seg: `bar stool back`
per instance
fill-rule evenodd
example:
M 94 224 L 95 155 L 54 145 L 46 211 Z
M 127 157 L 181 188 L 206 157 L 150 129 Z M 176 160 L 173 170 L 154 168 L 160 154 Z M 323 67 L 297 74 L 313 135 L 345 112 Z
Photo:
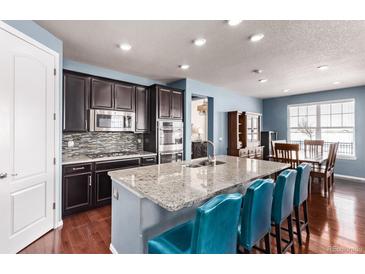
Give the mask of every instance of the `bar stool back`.
M 273 198 L 272 213 L 271 218 L 272 222 L 275 227 L 275 232 L 277 248 L 277 253 L 285 253 L 290 246 L 292 253 L 295 253 L 293 238 L 292 217 L 294 193 L 297 171 L 291 169 L 281 172 L 277 179 L 274 190 Z M 281 238 L 282 224 L 286 218 L 288 225 L 289 240 Z M 288 244 L 282 249 L 281 242 L 283 241 Z
M 272 179 L 258 179 L 253 182 L 247 190 L 243 200 L 243 207 L 241 213 L 241 220 L 238 232 L 238 243 L 244 249 L 245 253 L 250 253 L 253 247 L 266 253 L 270 254 L 270 241 L 271 219 L 271 214 L 273 194 L 274 185 Z M 255 245 L 262 239 L 265 238 L 265 251 Z

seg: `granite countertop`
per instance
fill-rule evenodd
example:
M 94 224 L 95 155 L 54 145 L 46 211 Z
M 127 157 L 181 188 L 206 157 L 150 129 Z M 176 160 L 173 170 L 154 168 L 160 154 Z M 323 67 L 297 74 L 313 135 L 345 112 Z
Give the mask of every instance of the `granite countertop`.
M 124 159 L 135 158 L 151 156 L 156 156 L 157 154 L 152 152 L 142 151 L 136 151 L 136 153 L 127 155 L 111 157 L 95 158 L 94 159 L 87 156 L 83 154 L 77 155 L 79 156 L 67 157 L 63 157 L 62 161 L 62 165 L 71 164 L 86 163 L 91 162 L 95 162 L 113 160 Z
M 217 156 L 217 161 L 223 161 L 227 163 L 215 166 L 206 166 L 195 168 L 190 168 L 185 165 L 200 162 L 202 159 L 177 163 L 172 163 L 149 166 L 125 170 L 119 170 L 108 172 L 113 181 L 121 184 L 127 188 L 141 196 L 149 199 L 160 206 L 170 211 L 176 211 L 207 199 L 217 194 L 229 189 L 237 186 L 242 187 L 242 192 L 245 192 L 246 187 L 255 179 L 267 176 L 280 171 L 289 167 L 288 164 L 229 156 Z

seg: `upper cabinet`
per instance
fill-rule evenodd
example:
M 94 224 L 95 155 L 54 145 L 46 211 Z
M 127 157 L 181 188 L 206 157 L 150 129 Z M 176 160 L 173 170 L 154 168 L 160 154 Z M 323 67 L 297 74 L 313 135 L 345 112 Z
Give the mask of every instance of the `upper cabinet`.
M 91 108 L 112 109 L 114 108 L 114 83 L 112 82 L 93 78 L 91 81 Z
M 64 72 L 63 91 L 63 130 L 67 132 L 80 132 L 87 131 L 88 127 L 87 113 L 89 106 L 90 77 L 66 71 Z
M 177 91 L 172 91 L 171 96 L 171 118 L 178 119 L 182 119 L 183 115 L 183 97 L 181 92 Z
M 156 85 L 154 90 L 155 90 L 157 96 L 156 101 L 158 117 L 160 119 L 176 119 L 183 120 L 183 96 L 182 91 Z
M 131 84 L 124 84 L 126 83 L 104 80 L 97 78 L 92 78 L 91 83 L 91 108 L 102 109 L 110 109 L 122 111 L 128 111 L 135 112 L 135 86 Z
M 135 113 L 136 111 L 136 132 L 148 132 L 150 128 L 150 117 L 149 112 L 150 106 L 149 108 L 150 102 L 150 92 L 147 88 L 138 86 L 137 88 L 136 86 L 136 103 L 135 101 L 136 108 Z
M 163 88 L 159 88 L 158 90 L 159 102 L 159 118 L 171 118 L 171 90 Z
M 135 86 L 133 85 L 116 83 L 115 86 L 115 109 L 118 110 L 131 111 L 135 111 Z

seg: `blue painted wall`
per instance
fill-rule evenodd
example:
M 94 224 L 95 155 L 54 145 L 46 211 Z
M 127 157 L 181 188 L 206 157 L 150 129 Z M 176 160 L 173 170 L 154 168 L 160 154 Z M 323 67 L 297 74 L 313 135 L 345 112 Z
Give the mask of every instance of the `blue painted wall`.
M 227 154 L 228 142 L 227 144 L 228 134 L 228 117 L 227 112 L 236 110 L 245 111 L 258 112 L 262 113 L 263 108 L 261 99 L 241 95 L 236 92 L 190 79 L 186 79 L 172 83 L 169 85 L 180 88 L 185 90 L 185 94 L 184 98 L 185 102 L 185 108 L 184 112 L 185 118 L 185 153 L 186 159 L 190 159 L 191 151 L 191 94 L 207 96 L 213 101 L 213 108 L 209 109 L 208 118 L 212 114 L 214 115 L 213 126 L 213 139 L 216 149 L 216 154 L 219 155 Z
M 343 175 L 361 177 L 365 177 L 365 137 L 365 126 L 364 122 L 365 112 L 365 86 L 357 87 L 305 94 L 268 99 L 263 100 L 263 130 L 273 130 L 279 132 L 279 139 L 287 139 L 287 106 L 291 104 L 307 103 L 312 102 L 328 101 L 332 100 L 354 98 L 355 100 L 355 124 L 356 130 L 355 134 L 356 150 L 356 160 L 344 160 L 338 159 L 336 163 L 336 173 Z
M 88 64 L 82 63 L 67 59 L 63 59 L 63 68 L 69 70 L 101 77 L 122 81 L 124 81 L 147 86 L 155 84 L 164 84 L 164 83 L 145 78 L 129 74 L 127 74 L 117 71 Z

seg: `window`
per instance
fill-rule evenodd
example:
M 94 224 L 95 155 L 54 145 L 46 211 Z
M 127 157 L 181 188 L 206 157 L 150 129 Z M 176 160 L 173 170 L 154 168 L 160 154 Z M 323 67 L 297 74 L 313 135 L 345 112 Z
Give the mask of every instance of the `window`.
M 301 148 L 303 148 L 305 139 L 323 139 L 325 142 L 325 151 L 329 149 L 329 144 L 335 142 L 339 142 L 339 146 L 338 155 L 344 158 L 355 158 L 355 124 L 354 120 L 355 112 L 355 99 L 350 99 L 348 100 L 343 100 L 318 103 L 312 103 L 297 105 L 288 105 L 288 138 L 290 142 L 301 144 Z

